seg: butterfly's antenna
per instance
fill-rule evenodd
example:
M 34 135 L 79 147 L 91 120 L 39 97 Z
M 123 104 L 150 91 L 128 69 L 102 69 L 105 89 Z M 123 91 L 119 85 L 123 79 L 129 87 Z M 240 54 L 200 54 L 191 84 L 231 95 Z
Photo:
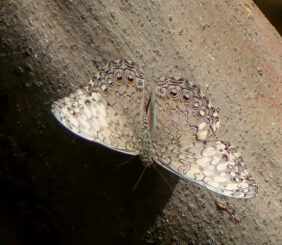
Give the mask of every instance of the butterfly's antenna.
M 124 161 L 120 163 L 116 166 L 116 169 L 124 166 L 130 162 L 134 159 L 135 159 L 135 156 L 131 157 L 127 160 Z
M 151 103 L 151 99 L 152 95 L 150 95 L 149 100 L 147 104 L 146 106 L 145 104 L 145 111 L 148 112 L 149 107 Z
M 161 172 L 156 165 L 153 165 L 155 169 L 161 177 L 166 184 L 168 185 L 171 190 L 172 191 L 173 191 L 173 187 L 172 186 L 167 179 L 166 177 L 165 179 L 165 177 Z
M 133 187 L 132 190 L 132 191 L 136 191 L 135 190 L 137 186 L 140 182 L 142 178 L 143 177 L 145 172 L 147 168 L 147 166 L 145 167 L 144 168 L 136 183 Z

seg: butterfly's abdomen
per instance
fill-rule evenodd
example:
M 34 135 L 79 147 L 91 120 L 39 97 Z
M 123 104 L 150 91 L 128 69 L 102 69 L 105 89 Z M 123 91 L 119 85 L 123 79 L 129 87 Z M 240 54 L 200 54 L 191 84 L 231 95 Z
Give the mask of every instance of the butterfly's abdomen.
M 152 140 L 149 128 L 148 119 L 147 114 L 144 114 L 143 123 L 143 127 L 141 132 L 141 136 L 139 140 L 140 148 L 140 158 L 142 162 L 146 167 L 151 165 L 153 163 L 152 156 Z

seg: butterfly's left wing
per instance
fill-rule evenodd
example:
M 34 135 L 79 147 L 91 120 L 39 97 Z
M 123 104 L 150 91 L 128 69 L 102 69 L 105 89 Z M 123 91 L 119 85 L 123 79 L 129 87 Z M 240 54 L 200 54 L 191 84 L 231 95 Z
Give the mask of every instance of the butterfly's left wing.
M 213 191 L 223 195 L 238 198 L 249 198 L 254 196 L 257 191 L 257 187 L 251 177 L 248 173 L 241 157 L 236 151 L 223 141 L 206 141 L 207 138 L 215 132 L 219 125 L 219 121 L 217 113 L 196 85 L 193 85 L 183 79 L 176 79 L 170 78 L 161 81 L 157 84 L 152 96 L 149 108 L 149 119 L 152 137 L 153 149 L 153 159 L 163 167 L 180 176 L 186 179 L 191 180 Z
M 88 85 L 81 88 L 68 96 L 53 103 L 52 107 L 52 111 L 56 118 L 68 129 L 74 133 L 88 140 L 99 143 L 114 150 L 133 155 L 139 155 L 139 138 L 144 109 L 144 81 L 141 73 L 135 63 L 124 60 L 119 60 L 110 63 L 96 76 L 90 81 Z

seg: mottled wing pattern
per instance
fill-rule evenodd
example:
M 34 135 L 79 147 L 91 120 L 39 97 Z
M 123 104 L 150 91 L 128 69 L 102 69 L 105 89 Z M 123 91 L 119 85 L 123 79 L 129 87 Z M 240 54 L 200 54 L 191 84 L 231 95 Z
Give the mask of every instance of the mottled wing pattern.
M 235 149 L 230 147 L 228 144 L 222 141 L 205 141 L 193 143 L 190 147 L 175 148 L 170 146 L 166 147 L 161 153 L 157 152 L 154 157 L 155 161 L 162 166 L 176 174 L 182 177 L 195 182 L 219 194 L 236 198 L 250 198 L 256 195 L 257 191 L 257 186 L 249 173 L 247 172 L 246 167 L 241 156 L 237 153 Z
M 199 87 L 181 78 L 178 79 L 174 78 L 168 78 L 160 81 L 156 86 L 155 90 L 152 95 L 149 111 L 149 118 L 151 118 L 152 138 L 156 143 L 161 142 L 165 145 L 171 142 L 176 145 L 185 144 L 191 144 L 195 139 L 200 140 L 205 140 L 215 133 L 219 127 L 219 120 L 218 111 L 210 104 L 208 100 L 203 94 Z
M 249 198 L 254 196 L 257 192 L 257 187 L 251 177 L 248 173 L 241 157 L 235 150 L 226 143 L 222 141 L 205 141 L 219 128 L 219 120 L 217 112 L 202 93 L 198 87 L 183 79 L 178 79 L 170 78 L 161 81 L 157 84 L 152 96 L 151 103 L 149 109 L 149 119 L 152 132 L 153 159 L 163 167 L 180 176 L 198 183 L 213 191 L 223 195 L 238 198 Z
M 135 63 L 128 61 L 122 60 L 113 62 L 108 65 L 84 87 L 66 97 L 55 102 L 52 106 L 52 111 L 56 118 L 68 129 L 74 133 L 88 140 L 96 142 L 115 150 L 129 154 L 135 155 L 139 154 L 139 146 L 138 135 L 140 135 L 141 126 L 144 110 L 144 81 L 141 73 Z

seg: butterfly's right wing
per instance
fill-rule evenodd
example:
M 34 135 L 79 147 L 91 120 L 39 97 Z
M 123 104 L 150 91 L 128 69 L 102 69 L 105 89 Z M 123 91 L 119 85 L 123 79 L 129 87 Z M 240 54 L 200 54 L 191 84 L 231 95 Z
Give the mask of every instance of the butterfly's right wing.
M 212 106 L 207 98 L 203 94 L 198 86 L 182 78 L 177 79 L 175 78 L 168 78 L 162 80 L 157 83 L 154 91 L 152 94 L 151 101 L 148 112 L 149 112 L 150 126 L 152 130 L 152 137 L 153 141 L 161 143 L 165 145 L 170 144 L 171 140 L 175 144 L 184 144 L 188 145 L 192 143 L 196 140 L 204 141 L 211 137 L 218 130 L 220 122 L 218 112 L 218 110 Z
M 183 146 L 176 147 L 169 145 L 161 150 L 159 149 L 155 152 L 154 157 L 155 162 L 161 165 L 161 166 L 183 178 L 193 181 L 219 194 L 230 197 L 239 198 L 249 198 L 254 197 L 257 193 L 257 186 L 254 180 L 248 172 L 242 158 L 238 152 L 227 143 L 222 141 L 198 141 L 189 146 Z
M 168 78 L 157 83 L 156 87 L 152 95 L 151 102 L 149 108 L 149 119 L 152 137 L 153 157 L 154 161 L 170 171 L 184 178 L 195 182 L 213 191 L 226 196 L 238 198 L 249 198 L 254 196 L 257 192 L 257 187 L 247 171 L 242 158 L 235 150 L 223 141 L 206 141 L 217 129 L 219 125 L 219 121 L 216 109 L 212 107 L 208 100 L 202 93 L 198 87 L 183 79 Z
M 52 107 L 52 111 L 56 118 L 68 129 L 74 133 L 88 140 L 99 143 L 114 150 L 133 155 L 138 155 L 139 151 L 138 130 L 142 129 L 141 123 L 143 122 L 144 104 L 144 81 L 142 75 L 137 66 L 132 62 L 123 60 L 112 62 L 107 66 L 96 76 L 92 79 L 88 85 L 76 91 L 68 96 L 53 103 Z

